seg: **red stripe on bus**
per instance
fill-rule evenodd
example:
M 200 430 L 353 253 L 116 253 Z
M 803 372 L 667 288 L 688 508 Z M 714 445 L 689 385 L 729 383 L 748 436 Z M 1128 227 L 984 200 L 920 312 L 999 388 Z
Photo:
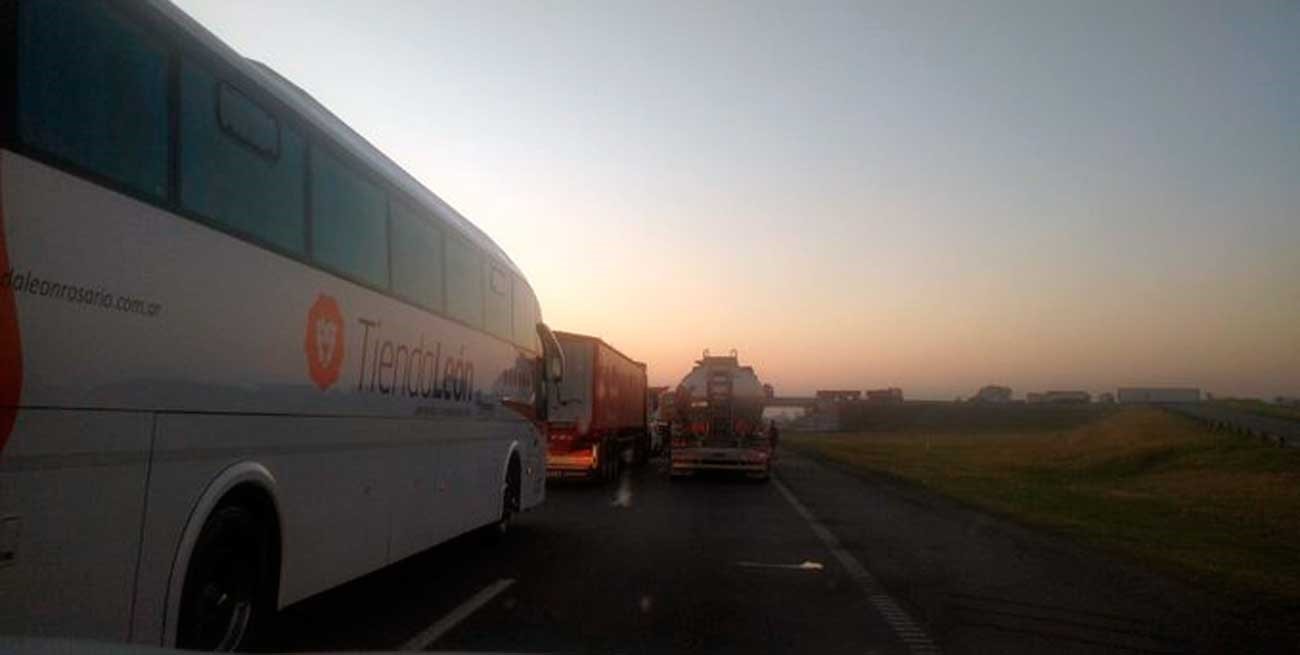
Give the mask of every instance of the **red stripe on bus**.
M 16 417 L 21 391 L 22 377 L 22 356 L 16 302 L 11 284 L 0 285 L 0 451 L 2 451 L 10 436 Z M 0 274 L 11 271 L 6 245 L 6 235 L 2 186 L 0 186 Z M 3 185 L 3 172 L 0 168 L 0 185 Z

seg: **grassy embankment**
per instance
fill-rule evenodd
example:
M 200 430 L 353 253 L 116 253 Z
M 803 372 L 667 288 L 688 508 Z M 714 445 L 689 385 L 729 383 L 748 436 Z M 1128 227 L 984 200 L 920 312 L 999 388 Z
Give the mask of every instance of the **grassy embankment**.
M 960 412 L 947 414 L 952 421 L 900 422 L 884 430 L 830 434 L 789 434 L 783 441 L 796 448 L 809 449 L 854 468 L 894 476 L 1032 525 L 1046 527 L 1137 559 L 1217 591 L 1230 593 L 1249 606 L 1300 612 L 1300 449 L 1281 449 L 1235 435 L 1215 433 L 1190 420 L 1153 409 L 1133 409 L 1078 415 L 1055 426 L 1040 414 L 1026 413 L 1021 427 L 1013 427 L 1016 408 L 998 413 L 1001 425 L 962 427 Z

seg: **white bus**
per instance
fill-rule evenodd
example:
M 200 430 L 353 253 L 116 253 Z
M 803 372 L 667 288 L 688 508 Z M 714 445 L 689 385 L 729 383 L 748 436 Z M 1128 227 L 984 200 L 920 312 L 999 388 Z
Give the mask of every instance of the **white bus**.
M 231 49 L 166 1 L 0 0 L 0 339 L 0 635 L 68 636 L 213 650 L 237 647 L 275 610 L 476 528 L 497 525 L 543 501 L 547 451 L 540 430 L 549 393 L 564 361 L 523 275 L 491 240 L 298 88 Z

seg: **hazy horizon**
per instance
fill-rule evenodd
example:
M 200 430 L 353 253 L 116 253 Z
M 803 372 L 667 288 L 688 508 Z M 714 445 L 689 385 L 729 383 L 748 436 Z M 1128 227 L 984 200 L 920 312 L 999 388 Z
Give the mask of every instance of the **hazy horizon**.
M 1284 3 L 710 3 L 382 3 L 177 0 L 180 6 L 245 56 L 263 61 L 302 87 L 495 239 L 529 277 L 552 328 L 597 335 L 649 365 L 651 384 L 675 384 L 705 348 L 738 353 L 784 396 L 826 388 L 901 387 L 909 398 L 952 399 L 994 382 L 1024 392 L 1058 388 L 1113 392 L 1119 386 L 1194 386 L 1221 396 L 1300 395 L 1300 38 L 1300 5 Z

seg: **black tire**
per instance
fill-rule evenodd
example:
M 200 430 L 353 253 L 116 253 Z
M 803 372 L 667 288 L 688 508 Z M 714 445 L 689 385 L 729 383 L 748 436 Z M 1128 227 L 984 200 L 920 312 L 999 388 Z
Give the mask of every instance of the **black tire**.
M 501 516 L 493 526 L 492 531 L 492 536 L 499 539 L 504 537 L 509 533 L 513 518 L 520 512 L 521 502 L 521 474 L 518 460 L 512 457 L 509 464 L 502 496 L 502 511 Z
M 272 594 L 274 576 L 268 531 L 254 512 L 240 505 L 224 505 L 218 507 L 207 520 L 197 540 L 187 569 L 179 613 L 176 647 L 182 649 L 208 651 L 232 651 L 249 647 L 257 630 L 275 609 Z
M 606 439 L 601 442 L 601 453 L 600 468 L 601 472 L 599 480 L 603 484 L 613 481 L 617 475 L 618 459 L 619 455 L 613 451 L 613 440 Z
M 612 479 L 617 481 L 624 471 L 634 466 L 636 456 L 634 443 L 625 441 L 619 441 L 617 457 L 615 458 Z
M 650 459 L 651 453 L 651 445 L 648 432 L 642 432 L 635 438 L 635 467 L 641 467 Z

